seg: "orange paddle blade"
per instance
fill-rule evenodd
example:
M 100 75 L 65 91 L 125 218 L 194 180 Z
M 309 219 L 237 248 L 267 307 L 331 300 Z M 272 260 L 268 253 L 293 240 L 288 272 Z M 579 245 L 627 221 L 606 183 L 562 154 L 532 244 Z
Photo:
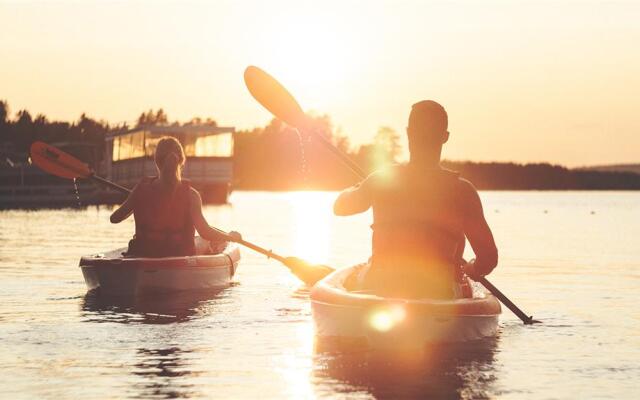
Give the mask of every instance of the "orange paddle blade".
M 33 163 L 46 172 L 56 176 L 69 179 L 82 178 L 86 178 L 94 174 L 89 166 L 76 158 L 52 146 L 40 141 L 36 141 L 31 145 L 30 152 L 30 156 Z
M 290 269 L 292 273 L 309 286 L 312 286 L 336 270 L 326 265 L 316 264 L 311 264 L 297 257 L 287 257 L 281 262 Z
M 296 100 L 276 79 L 258 67 L 250 66 L 245 69 L 244 76 L 245 84 L 253 97 L 272 114 L 277 118 L 294 127 L 303 129 L 308 126 L 309 120 Z

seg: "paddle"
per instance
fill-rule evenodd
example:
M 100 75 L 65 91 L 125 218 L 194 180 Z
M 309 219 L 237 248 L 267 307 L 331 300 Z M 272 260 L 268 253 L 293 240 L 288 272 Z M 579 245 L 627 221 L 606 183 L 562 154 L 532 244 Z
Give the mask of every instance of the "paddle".
M 336 155 L 344 163 L 349 166 L 350 170 L 360 179 L 366 175 L 365 171 L 356 163 L 343 152 L 337 148 L 315 129 L 313 121 L 304 112 L 294 97 L 273 77 L 258 67 L 252 66 L 248 66 L 244 73 L 244 77 L 245 83 L 249 91 L 256 100 L 277 118 L 291 126 L 312 135 L 330 151 Z
M 130 194 L 131 190 L 101 177 L 97 176 L 93 170 L 85 163 L 55 147 L 42 142 L 38 141 L 32 144 L 30 154 L 32 162 L 46 172 L 56 176 L 68 179 L 90 179 L 126 194 Z M 327 266 L 309 263 L 297 257 L 284 257 L 264 248 L 245 240 L 232 240 L 226 232 L 213 228 L 225 236 L 230 240 L 249 248 L 270 258 L 277 260 L 286 266 L 300 279 L 308 285 L 311 286 L 335 270 Z
M 35 141 L 30 148 L 30 153 L 31 161 L 47 173 L 63 178 L 70 179 L 75 179 L 80 178 L 91 179 L 102 184 L 109 186 L 121 192 L 129 194 L 130 190 L 124 187 L 95 175 L 95 172 L 85 163 L 55 147 L 40 141 Z
M 245 83 L 249 91 L 257 101 L 277 118 L 296 128 L 312 134 L 315 138 L 319 138 L 322 143 L 349 167 L 351 171 L 361 179 L 366 178 L 366 173 L 346 154 L 336 147 L 315 131 L 310 119 L 306 115 L 299 104 L 286 88 L 273 77 L 256 66 L 250 66 L 245 69 L 244 77 Z M 476 280 L 482 284 L 507 307 L 526 324 L 540 322 L 527 315 L 523 312 L 499 290 L 484 277 Z
M 541 323 L 541 321 L 533 319 L 533 316 L 528 316 L 518 307 L 505 295 L 497 288 L 484 277 L 481 277 L 475 280 L 479 282 L 495 296 L 521 320 L 526 325 L 537 323 Z

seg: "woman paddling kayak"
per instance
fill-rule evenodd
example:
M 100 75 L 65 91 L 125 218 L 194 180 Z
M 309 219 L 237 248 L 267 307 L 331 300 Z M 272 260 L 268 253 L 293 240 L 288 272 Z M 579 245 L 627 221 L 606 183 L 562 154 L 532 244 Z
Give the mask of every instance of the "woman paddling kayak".
M 154 157 L 158 173 L 157 177 L 143 177 L 122 205 L 113 212 L 110 218 L 112 223 L 120 223 L 133 213 L 135 221 L 135 236 L 129 243 L 128 255 L 143 257 L 191 256 L 197 254 L 194 237 L 196 229 L 201 237 L 211 242 L 211 248 L 215 253 L 224 249 L 227 240 L 236 241 L 242 238 L 238 232 L 231 231 L 228 236 L 210 227 L 202 213 L 202 200 L 199 192 L 190 186 L 190 182 L 181 178 L 182 168 L 186 159 L 182 146 L 178 140 L 172 137 L 164 137 L 158 141 Z

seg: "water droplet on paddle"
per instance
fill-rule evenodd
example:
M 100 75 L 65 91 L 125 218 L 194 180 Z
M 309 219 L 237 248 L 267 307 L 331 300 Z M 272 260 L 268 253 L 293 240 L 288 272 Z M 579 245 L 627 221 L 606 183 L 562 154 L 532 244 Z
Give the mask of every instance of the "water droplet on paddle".
M 303 181 L 303 185 L 305 188 L 307 184 L 308 166 L 307 161 L 305 153 L 305 148 L 303 140 L 302 135 L 298 129 L 295 129 L 298 138 L 300 149 L 300 161 L 301 165 L 300 165 L 302 176 Z
M 79 192 L 77 180 L 76 178 L 73 178 L 73 183 L 76 197 L 77 203 L 78 208 L 81 208 L 82 206 L 79 194 Z

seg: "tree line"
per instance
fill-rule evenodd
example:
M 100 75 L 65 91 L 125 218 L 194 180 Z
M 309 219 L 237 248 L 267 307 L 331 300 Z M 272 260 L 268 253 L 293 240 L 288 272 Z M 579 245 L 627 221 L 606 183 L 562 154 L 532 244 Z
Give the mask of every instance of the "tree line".
M 345 188 L 359 179 L 318 141 L 274 119 L 265 126 L 247 130 L 237 131 L 234 137 L 234 180 L 233 185 L 234 189 L 268 190 L 318 189 L 333 190 Z M 26 161 L 30 144 L 39 139 L 49 143 L 73 143 L 86 145 L 74 148 L 74 155 L 97 166 L 104 152 L 105 136 L 110 133 L 147 125 L 180 126 L 206 125 L 217 126 L 213 118 L 194 118 L 186 122 L 170 122 L 166 113 L 162 109 L 143 112 L 131 127 L 124 123 L 116 125 L 93 119 L 84 114 L 75 122 L 52 121 L 42 114 L 33 117 L 27 110 L 19 110 L 12 119 L 7 101 L 0 101 L 0 165 L 4 168 L 12 164 Z M 475 162 L 444 161 L 443 166 L 456 171 L 482 190 L 640 190 L 640 173 L 576 170 L 549 164 L 481 163 Z M 397 161 L 401 150 L 398 133 L 388 127 L 380 127 L 372 142 L 358 146 L 352 146 L 347 136 L 333 127 L 328 115 L 314 117 L 318 130 L 326 139 L 348 155 L 366 171 L 371 171 Z

